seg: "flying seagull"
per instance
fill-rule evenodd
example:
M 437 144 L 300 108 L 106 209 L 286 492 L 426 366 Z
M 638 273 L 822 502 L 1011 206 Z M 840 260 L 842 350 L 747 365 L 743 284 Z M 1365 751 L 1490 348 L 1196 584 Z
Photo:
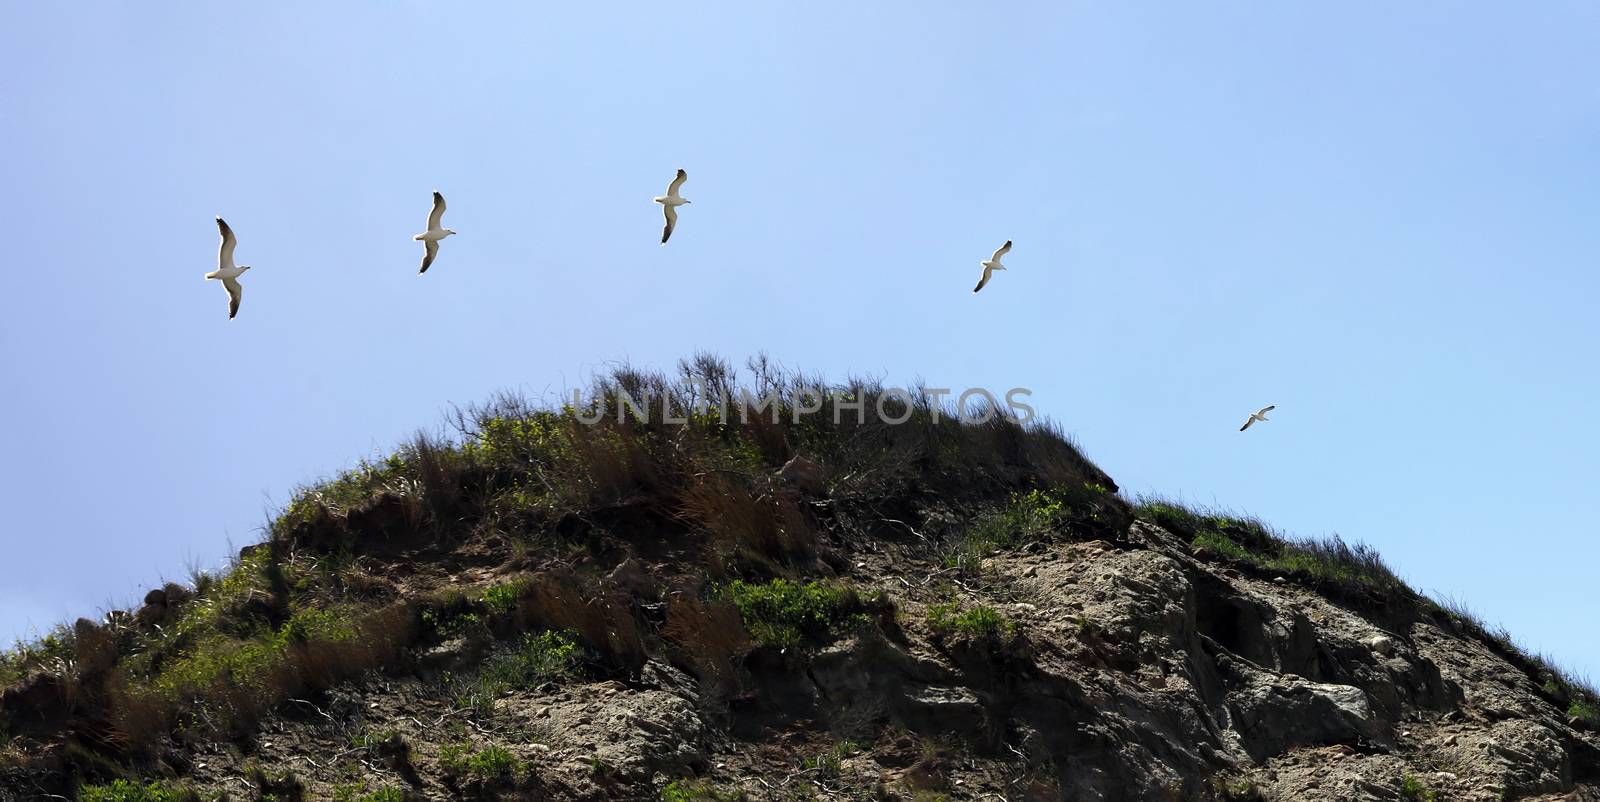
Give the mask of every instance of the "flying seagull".
M 219 216 L 216 221 L 221 237 L 221 243 L 219 248 L 217 269 L 203 276 L 208 280 L 220 280 L 230 296 L 229 319 L 233 319 L 237 314 L 242 296 L 242 287 L 237 280 L 250 266 L 234 266 L 234 252 L 237 242 L 234 233 L 225 221 Z
M 1006 269 L 1000 260 L 1012 247 L 1012 241 L 1008 240 L 994 252 L 990 259 L 981 263 L 984 270 L 981 278 L 973 291 L 975 293 L 981 290 L 989 281 L 994 271 Z
M 681 197 L 679 193 L 680 188 L 687 178 L 686 171 L 680 168 L 668 187 L 666 195 L 655 197 L 652 201 L 662 205 L 665 221 L 661 242 L 664 246 L 672 234 L 677 221 L 677 212 L 675 207 L 692 202 Z
M 452 229 L 441 228 L 441 219 L 446 207 L 445 201 L 439 191 L 434 191 L 432 207 L 428 217 L 427 230 L 423 233 L 414 235 L 413 240 L 424 242 L 425 254 L 421 263 L 419 274 L 426 272 L 437 256 L 440 240 L 456 233 Z
M 1239 431 L 1243 432 L 1257 421 L 1267 421 L 1266 413 L 1276 408 L 1275 405 L 1269 405 L 1256 412 L 1251 414 Z

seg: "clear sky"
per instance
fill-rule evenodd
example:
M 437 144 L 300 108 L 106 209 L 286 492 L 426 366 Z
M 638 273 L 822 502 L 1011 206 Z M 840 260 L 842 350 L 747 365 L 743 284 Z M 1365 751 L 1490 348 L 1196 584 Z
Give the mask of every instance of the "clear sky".
M 793 368 L 955 387 L 1022 387 L 1130 492 L 1154 491 L 1258 514 L 1286 531 L 1369 541 L 1415 586 L 1457 598 L 1578 671 L 1600 675 L 1598 372 L 1600 213 L 1600 7 L 1593 4 L 1044 2 L 1006 5 L 928 2 L 454 4 L 409 2 L 232 4 L 8 3 L 0 36 L 0 217 L 7 221 L 0 303 L 0 542 L 0 639 L 132 601 L 143 589 L 250 542 L 296 484 L 331 474 L 500 389 L 556 394 L 614 360 L 663 369 L 700 348 L 738 359 L 763 350 Z M 237 230 L 246 297 L 235 322 L 215 281 L 216 213 Z M 450 238 L 427 276 L 416 275 L 420 231 L 435 187 L 448 197 Z M 668 248 L 652 202 L 677 167 L 687 168 L 689 205 Z M 1010 237 L 1009 269 L 974 297 L 979 261 Z M 1272 422 L 1238 433 L 1246 413 L 1272 402 Z

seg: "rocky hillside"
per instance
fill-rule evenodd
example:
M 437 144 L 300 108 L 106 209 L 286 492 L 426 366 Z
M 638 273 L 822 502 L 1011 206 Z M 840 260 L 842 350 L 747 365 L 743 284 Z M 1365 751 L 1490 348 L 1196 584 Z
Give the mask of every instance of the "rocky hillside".
M 700 357 L 672 379 L 623 371 L 596 385 L 602 421 L 584 424 L 585 410 L 538 408 L 507 399 L 461 416 L 451 437 L 420 437 L 389 458 L 304 489 L 230 571 L 152 590 L 137 608 L 79 622 L 0 658 L 0 800 L 270 800 L 549 799 L 620 800 L 854 799 L 957 800 L 1600 800 L 1600 742 L 1594 693 L 1469 618 L 1412 592 L 1364 548 L 1283 538 L 1256 522 L 1119 497 L 1115 483 L 1052 430 L 1002 420 L 966 424 L 924 397 L 909 405 L 858 382 L 820 401 L 794 389 L 801 382 L 756 364 L 750 386 L 779 394 L 778 420 L 741 404 L 644 422 L 614 402 L 617 389 L 691 408 L 693 386 L 722 397 L 736 382 L 726 364 Z

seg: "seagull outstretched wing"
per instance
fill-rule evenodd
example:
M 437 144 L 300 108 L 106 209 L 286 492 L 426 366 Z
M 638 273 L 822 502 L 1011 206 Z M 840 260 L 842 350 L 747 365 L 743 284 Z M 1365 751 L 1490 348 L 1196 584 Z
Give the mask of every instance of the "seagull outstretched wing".
M 218 270 L 234 269 L 234 251 L 237 243 L 234 233 L 225 221 L 219 216 L 216 221 L 221 237 L 221 241 L 218 256 Z
M 222 279 L 223 284 L 230 297 L 229 312 L 229 319 L 235 319 L 242 299 L 242 285 L 234 278 L 230 277 Z
M 433 195 L 433 203 L 428 218 L 426 230 L 431 231 L 440 229 L 441 225 L 442 216 L 446 209 L 446 203 L 440 192 L 434 190 Z
M 438 240 L 429 240 L 424 242 L 425 250 L 425 254 L 422 260 L 419 274 L 425 273 L 434 261 L 438 253 L 439 245 Z
M 661 244 L 665 245 L 673 232 L 677 219 L 677 213 L 674 206 L 663 204 L 663 208 L 665 223 L 662 235 Z
M 985 266 L 981 279 L 975 287 L 973 291 L 975 294 L 982 289 L 989 281 L 993 273 L 993 269 Z

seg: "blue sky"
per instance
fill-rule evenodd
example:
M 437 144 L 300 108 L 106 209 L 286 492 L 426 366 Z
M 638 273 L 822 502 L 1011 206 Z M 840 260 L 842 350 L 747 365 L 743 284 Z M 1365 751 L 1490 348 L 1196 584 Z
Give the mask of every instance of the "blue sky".
M 1252 512 L 1288 531 L 1369 541 L 1415 586 L 1457 598 L 1578 671 L 1600 675 L 1596 574 L 1600 431 L 1595 410 L 1600 193 L 1600 8 L 1588 3 L 1490 4 L 1032 3 L 994 9 L 968 3 L 441 4 L 288 2 L 272 4 L 15 4 L 0 31 L 0 213 L 8 224 L 0 305 L 0 417 L 7 425 L 0 470 L 0 639 L 112 606 L 250 541 L 297 484 L 331 474 L 500 389 L 553 395 L 616 360 L 663 368 L 701 348 L 739 359 L 762 349 L 793 368 L 947 386 L 1022 387 L 1124 486 Z M 214 266 L 217 213 L 237 230 L 246 293 L 239 320 L 228 322 L 223 290 L 200 276 Z M 416 276 L 420 231 L 433 188 L 447 194 L 452 237 L 428 275 Z M 670 246 L 660 248 L 657 195 L 678 166 L 688 169 L 687 206 Z M 979 260 L 1010 237 L 1009 269 L 974 297 Z M 1237 433 L 1247 411 L 1277 403 L 1271 423 Z

